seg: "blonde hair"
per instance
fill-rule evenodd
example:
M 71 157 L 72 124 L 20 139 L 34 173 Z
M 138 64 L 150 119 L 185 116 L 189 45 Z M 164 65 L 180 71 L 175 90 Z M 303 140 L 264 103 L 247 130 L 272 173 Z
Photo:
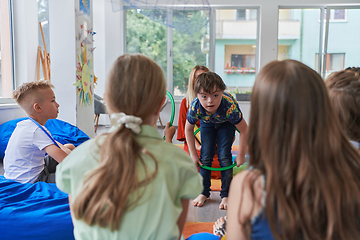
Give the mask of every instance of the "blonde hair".
M 102 227 L 110 226 L 112 231 L 119 228 L 121 218 L 125 211 L 135 205 L 141 197 L 143 192 L 139 193 L 139 189 L 150 183 L 155 177 L 157 173 L 157 162 L 152 155 L 137 142 L 134 133 L 129 129 L 122 126 L 114 132 L 106 134 L 105 141 L 101 144 L 100 157 L 100 163 L 85 180 L 83 188 L 74 203 L 73 210 L 77 219 L 82 219 L 89 225 L 97 224 Z M 161 69 L 154 61 L 142 55 L 130 55 L 126 54 L 118 58 L 110 71 L 106 83 L 106 90 L 105 97 L 109 112 L 122 112 L 128 115 L 132 115 L 145 119 L 154 114 L 161 105 L 166 95 L 166 83 L 165 78 Z M 141 156 L 141 152 L 150 155 L 154 161 L 155 165 L 155 171 L 150 174 L 147 170 L 146 165 Z M 143 180 L 139 180 L 137 166 L 143 165 L 147 176 Z M 136 199 L 132 201 L 129 196 L 138 191 Z
M 248 133 L 248 142 L 250 158 L 249 165 L 259 170 L 260 174 L 264 174 L 266 179 L 265 213 L 273 235 L 275 239 L 322 239 L 359 239 L 360 193 L 360 157 L 358 152 L 352 147 L 341 128 L 339 123 L 333 112 L 324 82 L 316 72 L 307 66 L 295 60 L 272 61 L 264 67 L 256 78 L 251 98 L 251 107 Z M 243 223 L 245 229 L 249 229 L 250 219 Z
M 54 88 L 54 86 L 47 80 L 40 80 L 42 81 L 26 82 L 24 83 L 13 91 L 12 97 L 27 114 L 31 114 L 33 110 L 33 105 L 36 103 L 43 102 L 42 95 L 43 94 L 39 94 L 40 89 L 41 90 Z
M 354 141 L 360 142 L 360 82 L 358 78 L 360 76 L 356 76 L 356 72 L 347 70 L 342 70 L 331 74 L 326 78 L 325 83 L 328 90 L 329 94 L 335 114 L 337 115 L 344 130 L 349 138 Z
M 209 72 L 209 70 L 206 66 L 196 65 L 192 70 L 189 77 L 188 84 L 188 89 L 186 95 L 187 106 L 189 106 L 196 96 L 196 94 L 194 91 L 194 84 L 196 79 L 195 78 L 196 71 L 201 70 L 205 72 Z

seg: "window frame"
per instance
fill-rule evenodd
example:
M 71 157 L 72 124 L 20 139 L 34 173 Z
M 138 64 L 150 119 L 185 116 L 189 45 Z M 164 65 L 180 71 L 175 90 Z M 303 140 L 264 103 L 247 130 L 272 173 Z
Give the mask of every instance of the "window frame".
M 246 20 L 242 21 L 257 21 L 256 41 L 255 66 L 255 70 L 250 72 L 258 73 L 259 59 L 259 42 L 260 26 L 259 28 L 260 20 L 260 6 L 255 5 L 249 6 L 228 6 L 218 5 L 215 7 L 211 7 L 209 13 L 209 59 L 208 68 L 213 72 L 215 68 L 215 55 L 216 25 L 216 10 L 231 9 L 235 10 L 244 9 L 246 10 Z M 171 94 L 174 94 L 173 85 L 173 32 L 171 27 L 167 27 L 167 77 L 166 75 L 168 89 Z M 125 13 L 123 18 L 124 40 L 124 53 L 126 53 L 126 15 Z M 168 10 L 168 17 L 173 15 L 173 10 L 186 10 L 186 7 L 174 7 L 170 10 Z M 250 19 L 250 10 L 257 10 L 257 15 L 256 13 L 257 18 L 256 20 Z M 202 8 L 200 7 L 189 6 L 189 10 L 202 10 Z M 174 96 L 175 101 L 181 101 L 185 95 L 180 96 Z M 133 9 L 129 6 L 124 6 L 124 12 L 129 9 Z M 139 9 L 147 9 L 147 6 L 138 6 Z

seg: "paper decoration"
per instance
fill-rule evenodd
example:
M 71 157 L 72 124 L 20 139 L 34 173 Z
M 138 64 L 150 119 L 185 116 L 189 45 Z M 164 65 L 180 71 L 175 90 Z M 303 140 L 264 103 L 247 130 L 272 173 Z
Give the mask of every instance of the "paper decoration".
M 94 85 L 97 84 L 97 79 L 94 74 L 93 67 L 93 52 L 95 48 L 93 45 L 93 35 L 97 33 L 93 32 L 90 15 L 91 11 L 90 6 L 90 0 L 79 0 L 79 7 L 76 11 L 76 35 L 77 57 L 76 76 L 76 80 L 75 85 L 77 89 L 77 95 L 79 100 L 79 104 L 83 106 L 89 106 L 93 104 Z

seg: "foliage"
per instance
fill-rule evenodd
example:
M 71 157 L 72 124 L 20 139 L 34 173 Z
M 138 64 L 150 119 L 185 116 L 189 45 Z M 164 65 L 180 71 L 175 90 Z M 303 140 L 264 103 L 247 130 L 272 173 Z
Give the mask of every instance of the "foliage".
M 148 15 L 148 11 L 152 11 L 154 21 L 139 12 L 145 13 L 145 10 L 140 11 L 140 10 L 131 9 L 127 10 L 126 19 L 127 23 L 126 30 L 126 48 L 127 53 L 140 53 L 149 57 L 159 64 L 163 70 L 166 77 L 167 65 L 167 27 L 157 22 L 167 22 L 163 20 L 167 17 L 167 11 L 157 10 L 146 10 Z M 186 93 L 189 75 L 193 67 L 198 64 L 201 65 L 206 65 L 206 54 L 202 52 L 201 45 L 202 38 L 205 37 L 206 31 L 206 27 L 204 27 L 192 35 L 173 29 L 173 86 L 183 93 Z M 198 24 L 203 27 L 206 24 L 200 24 L 208 20 L 208 15 L 201 11 L 174 11 L 174 22 L 178 18 L 182 18 L 191 15 L 192 19 L 192 24 Z

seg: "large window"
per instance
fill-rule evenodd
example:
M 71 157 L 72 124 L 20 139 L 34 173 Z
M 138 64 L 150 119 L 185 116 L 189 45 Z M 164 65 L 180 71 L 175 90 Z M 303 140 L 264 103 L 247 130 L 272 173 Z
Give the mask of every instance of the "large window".
M 339 22 L 333 21 L 329 21 L 327 41 L 327 46 L 326 53 L 328 53 L 324 59 L 322 72 L 325 77 L 330 74 L 334 70 L 339 70 L 349 67 L 360 67 L 360 31 L 356 31 L 360 28 L 360 9 L 331 9 L 330 14 L 333 10 L 335 16 L 336 12 L 342 13 L 340 12 L 346 13 L 346 21 Z
M 320 31 L 320 23 L 318 17 L 320 13 L 320 9 L 280 9 L 279 12 L 278 35 L 278 60 L 289 59 L 297 60 L 315 69 L 315 54 L 319 53 Z
M 294 59 L 303 62 L 317 71 L 325 78 L 332 72 L 341 70 L 347 67 L 359 66 L 360 60 L 360 32 L 353 29 L 360 29 L 360 9 L 350 9 L 340 8 L 336 9 L 325 8 L 321 9 L 279 9 L 278 60 L 287 59 Z M 329 17 L 329 23 L 325 20 Z M 327 12 L 331 12 L 328 17 Z
M 209 29 L 208 25 L 209 21 L 209 11 L 199 10 L 172 10 L 171 12 L 162 10 L 142 9 L 128 9 L 126 12 L 126 53 L 140 53 L 149 57 L 159 64 L 163 70 L 164 74 L 168 79 L 168 90 L 172 92 L 176 96 L 182 96 L 186 93 L 190 71 L 197 65 L 203 65 L 208 66 L 209 60 Z

